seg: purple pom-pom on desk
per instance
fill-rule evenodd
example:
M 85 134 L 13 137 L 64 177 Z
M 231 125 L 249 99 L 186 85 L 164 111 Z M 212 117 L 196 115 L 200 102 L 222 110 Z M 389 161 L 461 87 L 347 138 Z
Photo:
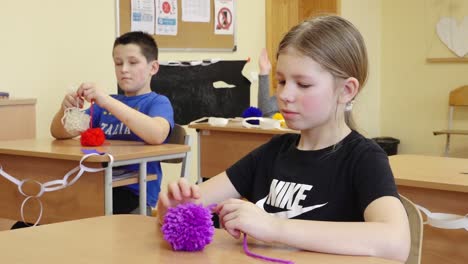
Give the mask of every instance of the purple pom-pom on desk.
M 207 208 L 202 205 L 198 205 L 189 203 L 177 205 L 177 207 L 169 208 L 164 218 L 161 231 L 162 230 L 165 240 L 169 242 L 175 251 L 199 251 L 204 249 L 204 247 L 210 243 L 214 234 L 214 229 L 210 207 Z

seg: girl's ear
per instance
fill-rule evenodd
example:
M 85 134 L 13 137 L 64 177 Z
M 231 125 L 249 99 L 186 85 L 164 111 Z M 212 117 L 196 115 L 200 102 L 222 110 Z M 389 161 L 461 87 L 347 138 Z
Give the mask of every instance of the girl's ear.
M 357 94 L 359 90 L 360 85 L 358 80 L 357 79 L 353 77 L 346 78 L 348 79 L 343 80 L 342 87 L 342 92 L 339 98 L 339 103 L 345 104 L 353 100 L 354 98 Z
M 152 60 L 154 61 L 150 62 L 151 66 L 151 70 L 150 71 L 151 75 L 155 75 L 159 70 L 159 64 L 157 60 Z

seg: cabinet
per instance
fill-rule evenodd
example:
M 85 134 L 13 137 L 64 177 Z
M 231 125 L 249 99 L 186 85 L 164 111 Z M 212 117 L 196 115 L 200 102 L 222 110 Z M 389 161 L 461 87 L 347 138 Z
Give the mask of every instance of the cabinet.
M 36 103 L 36 99 L 0 99 L 0 140 L 28 139 L 36 137 L 36 112 L 35 107 Z

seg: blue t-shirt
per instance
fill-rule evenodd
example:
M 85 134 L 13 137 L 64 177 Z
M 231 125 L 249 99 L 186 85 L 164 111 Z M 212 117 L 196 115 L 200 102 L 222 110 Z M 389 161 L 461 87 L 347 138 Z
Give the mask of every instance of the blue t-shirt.
M 151 93 L 128 97 L 124 95 L 112 95 L 110 96 L 132 108 L 151 117 L 162 117 L 168 121 L 172 130 L 174 123 L 173 108 L 168 98 L 154 92 L 149 92 Z M 93 115 L 92 119 L 93 123 L 93 127 L 101 127 L 104 132 L 106 139 L 114 140 L 143 141 L 142 139 L 135 134 L 124 124 L 109 112 L 105 109 L 94 103 L 93 108 Z M 155 206 L 160 189 L 162 176 L 162 170 L 159 162 L 149 162 L 147 165 L 147 174 L 158 174 L 158 180 L 147 182 L 147 204 L 153 207 Z M 134 164 L 120 167 L 119 168 L 128 171 L 139 171 L 139 164 Z M 138 196 L 139 193 L 139 185 L 137 184 L 125 186 Z M 88 109 L 86 113 L 90 114 L 90 109 Z

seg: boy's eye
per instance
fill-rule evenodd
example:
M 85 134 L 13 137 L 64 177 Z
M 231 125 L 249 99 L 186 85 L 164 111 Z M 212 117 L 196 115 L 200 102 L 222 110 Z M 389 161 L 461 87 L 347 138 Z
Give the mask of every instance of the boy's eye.
M 278 80 L 278 85 L 279 85 L 283 86 L 285 83 L 285 81 L 283 80 Z

